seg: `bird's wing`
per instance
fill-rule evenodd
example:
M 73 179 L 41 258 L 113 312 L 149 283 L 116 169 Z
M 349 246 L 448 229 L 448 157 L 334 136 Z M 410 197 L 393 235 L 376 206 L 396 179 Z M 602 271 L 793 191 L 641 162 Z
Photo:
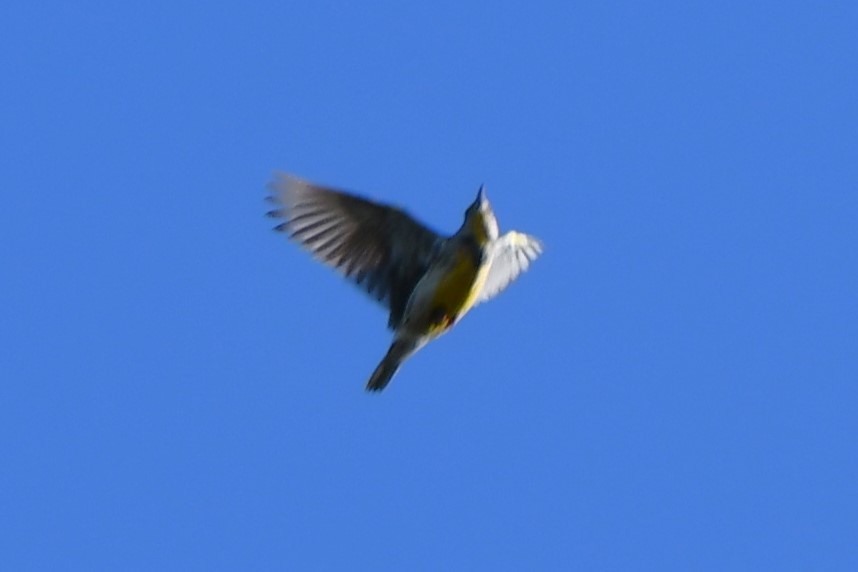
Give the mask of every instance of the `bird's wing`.
M 542 253 L 542 243 L 534 237 L 514 231 L 510 231 L 498 238 L 491 246 L 492 262 L 485 282 L 475 303 L 485 302 L 501 292 L 516 278 L 529 267 L 531 263 Z
M 267 215 L 284 220 L 275 229 L 286 233 L 312 254 L 316 259 L 337 270 L 390 310 L 390 327 L 396 327 L 401 319 L 409 295 L 429 264 L 443 238 L 398 208 L 373 202 L 345 192 L 316 185 L 290 175 L 278 173 L 269 185 L 271 192 L 269 200 L 278 206 Z

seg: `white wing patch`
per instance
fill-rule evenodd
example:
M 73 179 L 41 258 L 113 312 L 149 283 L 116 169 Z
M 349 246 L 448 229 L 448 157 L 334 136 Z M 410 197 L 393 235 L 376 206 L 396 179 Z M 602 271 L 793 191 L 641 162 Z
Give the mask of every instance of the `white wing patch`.
M 532 262 L 543 252 L 542 243 L 534 237 L 516 231 L 511 231 L 498 238 L 492 246 L 492 261 L 486 280 L 475 303 L 485 302 L 500 293 L 514 280 L 529 267 Z

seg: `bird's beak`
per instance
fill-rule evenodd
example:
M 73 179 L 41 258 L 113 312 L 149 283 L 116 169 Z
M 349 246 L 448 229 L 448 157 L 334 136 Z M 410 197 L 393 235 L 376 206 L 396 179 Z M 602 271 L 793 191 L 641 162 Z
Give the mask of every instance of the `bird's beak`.
M 476 203 L 483 205 L 487 203 L 488 201 L 485 189 L 485 185 L 481 185 L 478 192 Z

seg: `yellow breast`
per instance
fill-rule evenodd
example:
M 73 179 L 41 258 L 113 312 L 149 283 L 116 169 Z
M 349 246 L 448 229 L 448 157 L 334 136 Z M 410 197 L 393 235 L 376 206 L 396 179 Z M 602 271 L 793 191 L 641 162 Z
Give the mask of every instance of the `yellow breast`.
M 473 257 L 467 250 L 462 249 L 457 254 L 452 265 L 438 283 L 432 298 L 432 321 L 431 330 L 439 333 L 449 327 L 470 309 L 485 281 L 488 269 L 487 265 L 477 266 Z

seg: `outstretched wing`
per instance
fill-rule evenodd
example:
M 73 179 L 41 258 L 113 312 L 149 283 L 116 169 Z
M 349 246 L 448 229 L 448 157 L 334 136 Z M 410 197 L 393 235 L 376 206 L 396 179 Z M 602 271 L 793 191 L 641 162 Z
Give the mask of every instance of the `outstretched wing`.
M 316 185 L 293 176 L 278 173 L 268 187 L 272 193 L 269 200 L 279 205 L 267 215 L 284 220 L 274 229 L 288 234 L 318 260 L 337 270 L 390 310 L 389 327 L 396 327 L 401 319 L 408 297 L 425 270 L 443 238 L 398 208 L 373 202 L 345 192 Z
M 492 246 L 492 261 L 487 278 L 477 298 L 476 303 L 480 303 L 488 300 L 501 292 L 516 278 L 529 267 L 531 263 L 542 253 L 542 243 L 534 237 L 514 231 L 510 231 L 498 238 Z

